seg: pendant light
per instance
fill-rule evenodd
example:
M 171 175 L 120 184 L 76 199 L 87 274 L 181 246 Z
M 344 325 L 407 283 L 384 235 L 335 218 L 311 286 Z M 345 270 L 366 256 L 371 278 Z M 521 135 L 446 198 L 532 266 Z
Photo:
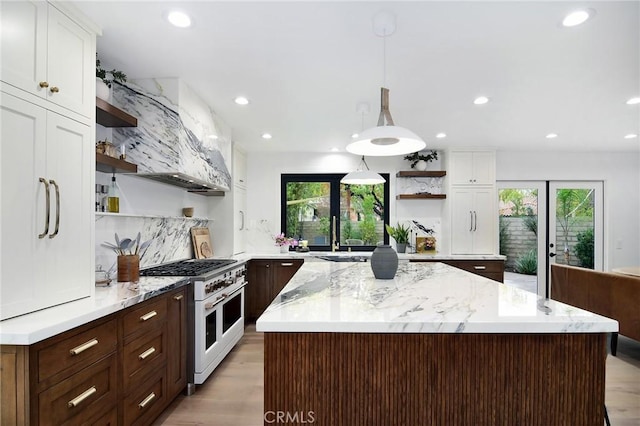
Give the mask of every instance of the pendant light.
M 347 174 L 341 179 L 341 183 L 346 184 L 371 185 L 379 184 L 385 182 L 385 179 L 379 174 L 370 170 L 365 160 L 364 156 L 362 156 L 361 161 L 356 171 Z
M 425 148 L 426 144 L 421 138 L 411 131 L 403 127 L 395 126 L 389 108 L 389 89 L 381 87 L 381 108 L 377 126 L 364 131 L 354 141 L 347 145 L 346 150 L 351 153 L 359 155 L 378 156 L 389 156 L 404 155 L 419 151 Z M 383 37 L 383 80 L 386 80 L 386 38 L 395 32 L 395 16 L 388 12 L 380 12 L 374 16 L 373 25 L 375 35 Z

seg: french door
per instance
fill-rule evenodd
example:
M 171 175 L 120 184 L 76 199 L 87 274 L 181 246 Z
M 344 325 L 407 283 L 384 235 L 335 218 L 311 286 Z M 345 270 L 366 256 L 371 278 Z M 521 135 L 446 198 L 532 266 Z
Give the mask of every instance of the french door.
M 603 181 L 498 181 L 498 188 L 500 211 L 500 253 L 507 256 L 507 268 L 522 276 L 526 274 L 536 276 L 537 293 L 541 296 L 550 297 L 549 274 L 551 264 L 557 263 L 602 270 L 604 261 L 603 250 L 604 242 L 603 219 Z

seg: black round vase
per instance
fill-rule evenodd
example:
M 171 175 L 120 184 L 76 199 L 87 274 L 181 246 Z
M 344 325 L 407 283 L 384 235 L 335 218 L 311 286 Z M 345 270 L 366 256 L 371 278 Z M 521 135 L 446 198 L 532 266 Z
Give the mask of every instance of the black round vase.
M 396 251 L 389 245 L 379 245 L 374 251 L 371 257 L 371 268 L 376 279 L 393 279 L 397 271 L 398 265 L 398 257 Z

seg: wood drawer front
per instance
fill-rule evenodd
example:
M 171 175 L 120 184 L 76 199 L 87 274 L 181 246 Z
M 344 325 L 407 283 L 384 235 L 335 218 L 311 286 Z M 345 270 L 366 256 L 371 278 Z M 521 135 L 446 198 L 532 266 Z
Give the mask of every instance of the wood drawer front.
M 463 260 L 447 260 L 442 262 L 451 266 L 471 272 L 479 274 L 499 272 L 504 272 L 504 262 L 500 261 L 485 261 L 481 260 L 477 261 L 469 260 L 471 261 Z
M 129 312 L 123 316 L 123 322 L 124 336 L 126 337 L 136 332 L 148 331 L 150 329 L 158 326 L 158 325 L 166 320 L 167 312 L 167 302 L 165 297 L 160 296 L 142 304 L 140 307 L 134 308 Z
M 115 406 L 106 413 L 97 416 L 89 421 L 87 424 L 91 426 L 117 426 L 117 406 Z
M 98 412 L 103 412 L 117 404 L 117 363 L 115 353 L 73 375 L 39 394 L 38 398 L 38 413 L 39 419 L 38 424 L 43 425 L 83 424 L 93 417 Z M 72 403 L 77 405 L 70 407 Z
M 164 327 L 143 335 L 124 345 L 123 352 L 123 361 L 122 368 L 124 393 L 128 393 L 130 389 L 136 387 L 131 384 L 140 380 L 153 371 L 157 371 L 159 367 L 163 366 L 167 358 L 166 351 L 166 333 Z
M 153 419 L 158 416 L 165 406 L 166 382 L 164 374 L 157 374 L 137 387 L 129 396 L 125 397 L 123 404 L 123 423 L 126 425 L 149 425 Z
M 53 343 L 37 350 L 38 382 L 42 382 L 64 371 L 55 381 L 61 380 L 78 371 L 103 357 L 109 353 L 115 351 L 117 344 L 117 323 L 115 318 L 107 322 L 72 336 L 61 339 L 56 337 L 46 340 Z

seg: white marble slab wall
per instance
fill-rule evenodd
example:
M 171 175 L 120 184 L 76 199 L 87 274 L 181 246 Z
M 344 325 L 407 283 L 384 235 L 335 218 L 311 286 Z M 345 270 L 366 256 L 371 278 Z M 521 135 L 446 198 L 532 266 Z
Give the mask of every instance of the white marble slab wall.
M 229 127 L 185 84 L 178 79 L 145 79 L 123 84 L 114 84 L 112 95 L 113 103 L 138 119 L 138 126 L 131 128 L 115 128 L 112 135 L 115 146 L 125 145 L 127 160 L 138 165 L 138 173 L 163 173 L 180 172 L 229 190 L 231 184 L 230 163 L 231 157 L 231 132 Z
M 103 269 L 115 272 L 117 255 L 114 251 L 102 245 L 105 241 L 115 245 L 115 238 L 114 233 L 118 233 L 120 239 L 129 238 L 134 239 L 139 231 L 141 234 L 141 241 L 153 240 L 147 250 L 143 254 L 140 261 L 141 267 L 145 267 L 182 259 L 193 258 L 194 256 L 190 233 L 191 227 L 209 227 L 209 220 L 204 219 L 169 217 L 123 216 L 95 214 L 96 265 L 102 265 Z

